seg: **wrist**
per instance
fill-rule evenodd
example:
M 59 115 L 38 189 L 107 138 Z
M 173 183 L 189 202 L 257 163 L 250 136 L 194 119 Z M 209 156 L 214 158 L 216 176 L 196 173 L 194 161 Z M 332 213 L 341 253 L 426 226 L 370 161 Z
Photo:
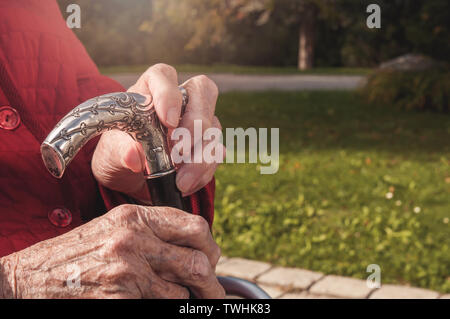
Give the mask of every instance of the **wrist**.
M 16 281 L 16 277 L 17 257 L 16 254 L 14 254 L 0 258 L 0 299 L 15 299 L 17 296 Z

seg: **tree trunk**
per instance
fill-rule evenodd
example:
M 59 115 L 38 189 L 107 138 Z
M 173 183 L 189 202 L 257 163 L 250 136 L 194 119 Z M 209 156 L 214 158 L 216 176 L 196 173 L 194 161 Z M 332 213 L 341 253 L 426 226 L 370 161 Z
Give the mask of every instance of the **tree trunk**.
M 298 67 L 298 69 L 303 70 L 309 69 L 313 67 L 314 59 L 315 32 L 317 11 L 315 6 L 311 5 L 306 7 L 301 17 L 299 35 Z

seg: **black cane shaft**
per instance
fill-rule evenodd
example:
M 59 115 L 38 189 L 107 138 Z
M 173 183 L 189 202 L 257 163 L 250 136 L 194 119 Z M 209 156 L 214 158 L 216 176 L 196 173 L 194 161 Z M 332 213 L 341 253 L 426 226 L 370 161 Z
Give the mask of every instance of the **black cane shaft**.
M 153 205 L 156 206 L 167 206 L 177 208 L 182 210 L 186 210 L 181 193 L 176 186 L 176 172 L 174 172 L 160 177 L 149 179 L 148 178 L 147 183 Z
M 152 202 L 154 206 L 167 206 L 177 208 L 186 211 L 183 201 L 181 193 L 176 186 L 176 172 L 174 172 L 160 177 L 149 179 L 147 181 L 148 188 L 151 196 Z M 190 299 L 196 299 L 195 295 L 190 290 Z

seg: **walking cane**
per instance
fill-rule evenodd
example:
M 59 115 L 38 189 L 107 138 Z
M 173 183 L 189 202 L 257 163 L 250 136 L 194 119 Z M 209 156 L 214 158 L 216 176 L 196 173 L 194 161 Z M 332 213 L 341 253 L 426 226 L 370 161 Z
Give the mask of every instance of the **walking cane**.
M 175 183 L 176 168 L 171 158 L 167 134 L 167 128 L 161 124 L 154 109 L 152 100 L 146 102 L 146 97 L 136 93 L 120 92 L 102 95 L 88 100 L 76 107 L 60 120 L 41 145 L 41 154 L 45 165 L 50 173 L 57 178 L 61 178 L 66 168 L 78 152 L 89 140 L 106 131 L 115 129 L 123 131 L 129 134 L 142 145 L 145 157 L 144 173 L 153 205 L 158 206 L 169 206 L 186 211 L 182 196 Z M 227 293 L 246 298 L 264 299 L 270 298 L 262 289 L 251 283 L 237 278 L 227 277 L 218 277 L 219 281 Z M 183 97 L 182 114 L 188 102 L 188 95 L 185 88 L 179 87 Z

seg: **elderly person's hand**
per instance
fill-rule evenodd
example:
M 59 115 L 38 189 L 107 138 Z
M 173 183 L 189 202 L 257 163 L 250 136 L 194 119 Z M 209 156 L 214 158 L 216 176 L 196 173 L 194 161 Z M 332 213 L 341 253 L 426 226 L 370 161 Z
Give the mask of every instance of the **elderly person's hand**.
M 187 128 L 191 134 L 192 155 L 195 143 L 206 143 L 202 140 L 194 140 L 194 120 L 202 120 L 202 132 L 211 127 L 221 128 L 219 121 L 214 114 L 218 93 L 216 84 L 205 76 L 197 76 L 190 79 L 182 85 L 188 92 L 189 100 L 184 114 L 180 121 L 182 101 L 182 96 L 178 86 L 177 72 L 173 67 L 163 64 L 156 64 L 148 69 L 128 91 L 152 97 L 157 114 L 163 125 L 169 128 L 169 137 L 172 130 L 178 127 Z M 103 185 L 113 190 L 120 191 L 144 202 L 148 201 L 150 197 L 143 176 L 144 156 L 141 147 L 127 134 L 116 129 L 103 134 L 97 146 L 93 157 L 92 168 L 95 178 Z M 176 180 L 177 186 L 184 196 L 189 195 L 203 187 L 211 180 L 217 167 L 217 163 L 207 163 L 203 160 L 202 163 L 183 163 L 178 166 Z M 225 155 L 224 145 L 219 145 L 222 149 Z
M 189 214 L 173 208 L 161 207 L 147 207 L 131 205 L 123 205 L 63 235 L 41 242 L 23 250 L 0 259 L 0 298 L 186 298 L 190 296 L 187 287 L 199 298 L 223 298 L 225 294 L 214 273 L 214 269 L 220 255 L 220 250 L 211 236 L 208 225 L 202 217 Z

